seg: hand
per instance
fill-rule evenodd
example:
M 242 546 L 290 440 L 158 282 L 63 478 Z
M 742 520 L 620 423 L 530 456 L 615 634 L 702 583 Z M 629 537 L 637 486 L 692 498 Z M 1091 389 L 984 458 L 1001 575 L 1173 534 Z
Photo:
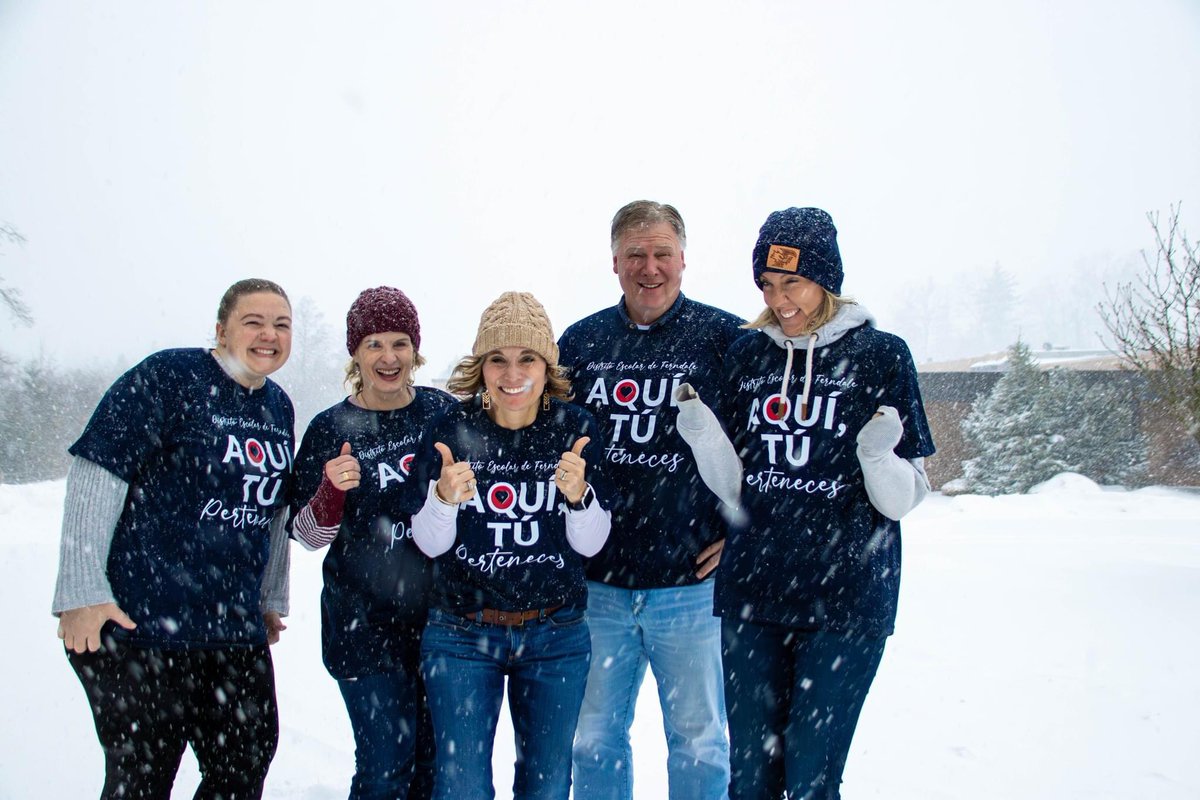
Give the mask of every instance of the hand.
M 903 434 L 903 427 L 900 421 L 898 411 L 893 407 L 884 405 L 880 407 L 874 416 L 862 427 L 857 436 L 857 443 L 867 455 L 881 455 L 893 451 L 900 441 Z
M 471 499 L 476 494 L 476 482 L 474 474 L 467 462 L 456 462 L 448 446 L 440 442 L 435 442 L 434 447 L 441 456 L 442 466 L 439 479 L 435 486 L 435 492 L 440 500 L 449 504 L 456 505 Z
M 586 490 L 585 472 L 587 462 L 580 455 L 582 451 L 590 441 L 590 437 L 584 436 L 577 439 L 570 450 L 562 453 L 554 478 L 557 487 L 570 503 L 580 503 Z
M 346 491 L 360 486 L 361 470 L 359 462 L 351 454 L 351 444 L 344 442 L 339 455 L 325 464 L 325 476 L 334 487 L 342 491 Z
M 86 651 L 95 652 L 101 646 L 100 630 L 108 620 L 112 620 L 125 629 L 133 631 L 137 626 L 116 603 L 108 602 L 64 611 L 60 614 L 57 635 L 63 641 L 66 648 L 80 654 Z
M 707 547 L 697 556 L 696 561 L 698 568 L 696 572 L 696 577 L 702 579 L 711 573 L 719 564 L 725 541 L 724 539 L 720 539 Z
M 286 624 L 282 621 L 282 617 L 280 613 L 275 611 L 268 611 L 263 614 L 264 622 L 267 634 L 267 641 L 268 645 L 273 645 L 279 642 L 281 632 L 287 629 Z

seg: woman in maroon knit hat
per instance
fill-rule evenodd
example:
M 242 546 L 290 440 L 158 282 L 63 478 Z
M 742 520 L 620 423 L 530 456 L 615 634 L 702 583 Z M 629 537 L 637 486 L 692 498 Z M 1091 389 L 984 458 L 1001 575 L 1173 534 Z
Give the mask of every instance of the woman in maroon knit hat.
M 363 290 L 346 315 L 347 349 L 351 358 L 345 372 L 351 395 L 314 418 L 304 436 L 295 466 L 293 536 L 310 551 L 328 547 L 323 566 L 324 586 L 321 597 L 323 657 L 326 668 L 337 681 L 347 707 L 356 744 L 356 769 L 349 795 L 352 800 L 423 800 L 431 795 L 435 751 L 419 666 L 419 648 L 427 612 L 432 563 L 412 542 L 409 516 L 401 511 L 400 498 L 419 439 L 429 420 L 453 400 L 438 389 L 414 385 L 413 371 L 423 364 L 417 309 L 403 292 L 390 286 Z

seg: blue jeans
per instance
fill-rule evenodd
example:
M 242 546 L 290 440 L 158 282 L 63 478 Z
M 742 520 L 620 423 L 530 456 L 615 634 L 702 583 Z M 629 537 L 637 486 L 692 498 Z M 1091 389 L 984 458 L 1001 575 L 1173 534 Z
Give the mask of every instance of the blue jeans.
M 734 800 L 839 800 L 841 779 L 858 717 L 881 660 L 886 638 L 808 631 L 725 620 L 722 625 L 731 743 L 732 779 L 729 793 Z
M 575 799 L 580 800 L 632 800 L 632 753 L 629 736 L 639 690 L 649 664 L 656 678 L 667 740 L 669 793 L 672 800 L 725 800 L 729 779 L 729 760 L 720 648 L 720 622 L 713 614 L 713 582 L 709 580 L 693 586 L 644 590 L 623 589 L 589 581 L 588 619 L 592 638 L 593 658 L 574 748 Z
M 492 775 L 493 742 L 507 679 L 516 750 L 513 800 L 567 800 L 571 784 L 571 746 L 588 671 L 591 647 L 583 608 L 564 607 L 550 616 L 511 627 L 475 622 L 437 609 L 431 610 L 422 643 L 422 670 L 429 701 L 437 749 L 437 767 L 434 796 L 439 800 L 489 800 L 495 796 Z
M 428 800 L 432 795 L 435 756 L 432 730 L 423 686 L 414 662 L 411 671 L 403 669 L 376 675 L 339 680 L 338 684 L 347 708 L 354 736 L 356 769 L 349 796 L 350 800 Z

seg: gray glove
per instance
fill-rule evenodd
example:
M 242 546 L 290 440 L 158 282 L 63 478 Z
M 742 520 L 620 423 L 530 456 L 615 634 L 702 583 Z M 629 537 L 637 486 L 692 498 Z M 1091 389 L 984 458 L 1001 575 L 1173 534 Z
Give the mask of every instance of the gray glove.
M 677 426 L 690 432 L 704 429 L 711 414 L 692 386 L 688 383 L 682 383 L 675 390 L 674 397 L 677 403 Z
M 865 456 L 878 456 L 892 452 L 899 443 L 903 435 L 903 431 L 898 412 L 894 407 L 883 405 L 878 408 L 879 413 L 866 423 L 857 435 L 856 441 Z

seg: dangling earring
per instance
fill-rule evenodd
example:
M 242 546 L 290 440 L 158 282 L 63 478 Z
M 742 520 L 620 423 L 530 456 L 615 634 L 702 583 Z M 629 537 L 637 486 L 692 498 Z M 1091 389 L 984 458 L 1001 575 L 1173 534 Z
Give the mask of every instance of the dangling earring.
M 490 410 L 492 407 L 492 399 L 489 391 L 485 389 L 482 395 L 482 408 L 485 410 Z
M 542 400 L 542 410 L 546 411 L 550 410 L 550 396 L 548 392 L 544 390 Z

